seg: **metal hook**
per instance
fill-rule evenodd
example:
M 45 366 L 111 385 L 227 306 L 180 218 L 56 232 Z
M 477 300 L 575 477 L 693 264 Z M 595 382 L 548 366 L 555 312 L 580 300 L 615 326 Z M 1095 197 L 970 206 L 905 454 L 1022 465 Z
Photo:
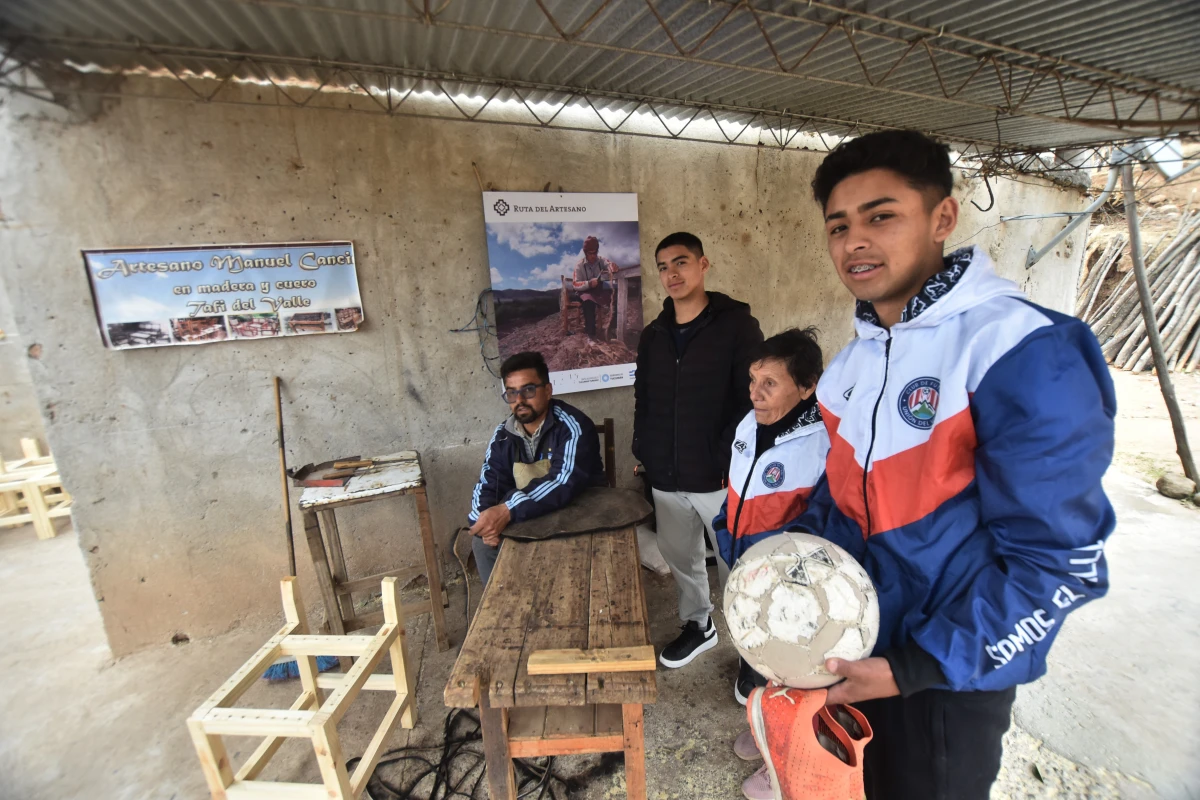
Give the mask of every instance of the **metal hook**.
M 995 201 L 994 195 L 989 183 L 987 174 L 982 176 L 989 194 L 989 204 L 986 208 L 982 207 L 973 200 L 971 200 L 971 204 L 976 207 L 979 211 L 984 212 L 990 211 L 993 208 Z

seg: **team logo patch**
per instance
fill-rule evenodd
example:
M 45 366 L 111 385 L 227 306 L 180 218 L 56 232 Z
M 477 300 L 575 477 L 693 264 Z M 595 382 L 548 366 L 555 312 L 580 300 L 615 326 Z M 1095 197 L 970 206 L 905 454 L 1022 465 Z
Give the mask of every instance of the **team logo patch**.
M 780 462 L 771 462 L 764 470 L 762 477 L 762 481 L 768 488 L 775 489 L 782 485 L 785 475 L 784 465 Z
M 915 428 L 923 430 L 929 430 L 933 425 L 939 401 L 940 382 L 937 378 L 925 377 L 908 382 L 899 396 L 898 407 L 900 415 L 906 423 Z
M 733 445 L 734 449 L 735 449 L 740 453 L 745 453 L 748 446 L 748 444 L 741 440 L 736 440 Z

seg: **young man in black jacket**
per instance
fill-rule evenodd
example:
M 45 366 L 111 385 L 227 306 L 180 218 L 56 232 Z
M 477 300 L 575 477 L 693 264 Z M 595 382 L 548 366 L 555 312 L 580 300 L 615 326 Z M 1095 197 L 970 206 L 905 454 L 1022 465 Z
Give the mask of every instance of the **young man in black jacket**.
M 684 622 L 682 634 L 662 650 L 659 661 L 668 667 L 681 667 L 717 644 L 705 559 L 705 528 L 716 542 L 711 520 L 718 514 L 725 496 L 725 483 L 736 425 L 751 408 L 748 390 L 750 355 L 764 337 L 748 306 L 719 293 L 704 291 L 704 276 L 710 266 L 699 237 L 681 232 L 668 235 L 655 249 L 660 280 L 669 295 L 661 315 L 644 329 L 639 343 L 635 381 L 634 455 L 645 467 L 653 489 L 659 547 L 677 582 L 680 619 Z M 724 581 L 729 568 L 717 558 L 720 577 Z

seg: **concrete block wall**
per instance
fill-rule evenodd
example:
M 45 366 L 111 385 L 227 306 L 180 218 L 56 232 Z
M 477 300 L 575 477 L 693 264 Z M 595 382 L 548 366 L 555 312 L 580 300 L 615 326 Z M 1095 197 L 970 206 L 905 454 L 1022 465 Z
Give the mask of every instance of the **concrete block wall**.
M 112 102 L 91 122 L 68 121 L 1 97 L 0 113 L 0 273 L 22 347 L 41 345 L 32 373 L 47 435 L 75 501 L 74 521 L 115 655 L 187 635 L 208 636 L 279 614 L 277 580 L 285 572 L 271 377 L 284 378 L 288 461 L 298 465 L 340 456 L 418 449 L 424 458 L 436 535 L 449 564 L 448 537 L 462 519 L 488 436 L 507 410 L 480 359 L 476 335 L 449 333 L 469 319 L 488 278 L 480 190 L 472 165 L 495 189 L 638 192 L 643 241 L 644 307 L 648 319 L 659 313 L 664 295 L 652 265 L 654 244 L 665 234 L 685 228 L 702 236 L 713 264 L 709 286 L 750 303 L 768 335 L 791 325 L 816 324 L 830 356 L 852 336 L 852 302 L 829 265 L 819 214 L 807 189 L 821 154 L 469 123 L 256 106 L 205 105 L 130 98 Z M 80 248 L 307 240 L 352 239 L 367 322 L 359 333 L 114 352 L 102 348 L 79 252 Z M 993 181 L 997 204 L 984 215 L 965 202 L 987 196 L 980 185 L 960 186 L 965 211 L 955 241 L 979 242 L 1039 303 L 1069 311 L 1082 250 L 1082 232 L 1028 273 L 1023 264 L 1029 243 L 1046 241 L 1063 220 L 1000 224 L 997 215 L 1077 209 L 1083 196 L 1030 179 Z M 418 551 L 412 502 L 400 499 L 347 509 L 341 525 L 352 574 L 415 562 Z M 588 414 L 617 419 L 619 476 L 632 485 L 631 388 L 570 395 Z M 302 539 L 296 543 L 309 604 L 317 598 Z

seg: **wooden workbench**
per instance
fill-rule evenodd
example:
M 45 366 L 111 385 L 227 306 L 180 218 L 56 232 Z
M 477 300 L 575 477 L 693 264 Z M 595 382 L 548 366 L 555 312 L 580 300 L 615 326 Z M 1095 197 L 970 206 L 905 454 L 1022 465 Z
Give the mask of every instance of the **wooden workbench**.
M 505 539 L 495 566 L 444 692 L 446 706 L 467 708 L 479 705 L 492 800 L 512 800 L 516 789 L 511 758 L 624 751 L 627 793 L 629 798 L 646 798 L 642 705 L 656 700 L 655 672 L 528 675 L 528 656 L 536 650 L 578 648 L 594 649 L 649 645 L 649 629 L 634 527 L 621 530 L 528 542 Z
M 396 577 L 401 588 L 419 575 L 427 576 L 430 600 L 404 606 L 402 614 L 406 617 L 429 612 L 432 618 L 438 650 L 449 648 L 444 617 L 443 589 L 428 507 L 425 482 L 419 456 L 414 450 L 378 457 L 379 467 L 351 478 L 343 487 L 308 487 L 303 490 L 298 504 L 302 512 L 306 539 L 324 604 L 331 634 L 340 634 L 382 623 L 382 611 L 359 616 L 355 613 L 352 593 L 375 590 L 383 578 Z M 424 565 L 389 571 L 357 579 L 348 576 L 335 510 L 346 506 L 406 495 L 413 495 L 417 511 L 419 534 L 424 556 Z

